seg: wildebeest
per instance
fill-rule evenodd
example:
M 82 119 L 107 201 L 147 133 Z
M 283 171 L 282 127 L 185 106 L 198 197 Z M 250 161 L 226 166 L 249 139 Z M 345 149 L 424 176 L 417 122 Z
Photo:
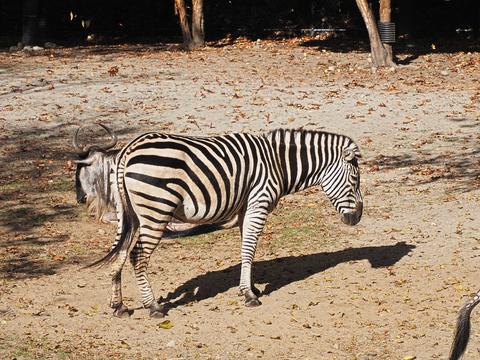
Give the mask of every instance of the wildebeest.
M 475 294 L 473 298 L 468 301 L 461 309 L 458 316 L 454 339 L 451 350 L 449 360 L 456 360 L 460 359 L 465 351 L 468 344 L 470 333 L 470 319 L 471 313 L 475 306 L 480 303 L 480 291 Z
M 116 188 L 111 186 L 110 178 L 116 156 L 119 150 L 112 150 L 117 143 L 117 137 L 106 125 L 98 124 L 110 135 L 110 140 L 104 144 L 92 144 L 80 147 L 78 138 L 80 127 L 75 131 L 73 139 L 73 147 L 75 151 L 80 158 L 76 163 L 75 185 L 76 193 L 76 198 L 78 203 L 86 203 L 89 213 L 94 213 L 96 220 L 110 221 L 115 220 L 114 205 L 114 190 Z
M 93 216 L 98 221 L 107 222 L 117 222 L 115 206 L 117 197 L 117 186 L 113 186 L 115 179 L 113 174 L 116 158 L 119 150 L 114 148 L 118 141 L 117 137 L 111 129 L 102 124 L 97 124 L 106 131 L 110 138 L 109 141 L 103 144 L 96 143 L 84 146 L 80 146 L 79 141 L 79 133 L 82 127 L 77 128 L 73 137 L 73 146 L 74 150 L 81 160 L 76 160 L 75 186 L 77 203 L 86 203 L 88 213 Z M 233 228 L 237 225 L 237 216 L 231 219 L 217 224 L 203 224 L 201 225 L 189 224 L 173 221 L 168 225 L 165 237 L 180 237 L 201 234 L 223 229 Z

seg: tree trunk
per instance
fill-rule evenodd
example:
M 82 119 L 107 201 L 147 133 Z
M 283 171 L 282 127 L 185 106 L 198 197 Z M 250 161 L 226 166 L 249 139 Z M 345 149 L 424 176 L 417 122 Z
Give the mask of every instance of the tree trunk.
M 192 16 L 192 25 L 193 43 L 193 47 L 196 48 L 201 47 L 205 45 L 204 23 L 203 0 L 192 0 L 193 5 Z
M 395 66 L 392 60 L 388 58 L 388 54 L 381 41 L 373 13 L 368 4 L 366 0 L 356 0 L 357 5 L 361 13 L 363 19 L 366 25 L 369 36 L 370 43 L 371 47 L 372 65 L 375 67 L 390 66 Z
M 390 22 L 391 20 L 391 0 L 380 0 L 380 22 Z M 383 43 L 383 45 L 387 54 L 388 61 L 393 63 L 393 52 L 392 45 Z
M 193 41 L 190 29 L 186 11 L 185 0 L 175 0 L 175 11 L 179 18 L 181 28 L 182 32 L 184 48 L 187 50 L 191 50 L 193 47 Z
M 22 37 L 21 42 L 25 45 L 34 45 L 38 40 L 38 30 L 39 0 L 23 0 L 23 12 L 22 33 Z

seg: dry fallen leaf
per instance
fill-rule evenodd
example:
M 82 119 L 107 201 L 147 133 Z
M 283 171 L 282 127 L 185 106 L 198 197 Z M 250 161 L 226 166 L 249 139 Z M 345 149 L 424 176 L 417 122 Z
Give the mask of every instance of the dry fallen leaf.
M 117 75 L 119 70 L 118 66 L 112 66 L 108 71 L 109 75 L 111 76 L 115 76 Z
M 174 326 L 173 325 L 170 320 L 166 320 L 158 324 L 158 327 L 164 329 L 170 329 Z

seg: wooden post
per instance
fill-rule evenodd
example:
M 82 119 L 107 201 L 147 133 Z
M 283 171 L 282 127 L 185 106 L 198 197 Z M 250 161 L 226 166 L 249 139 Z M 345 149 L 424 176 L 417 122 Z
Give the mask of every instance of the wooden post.
M 374 15 L 366 0 L 356 0 L 357 5 L 361 13 L 363 19 L 366 25 L 369 36 L 370 43 L 371 49 L 372 63 L 373 67 L 391 66 L 395 66 L 392 60 L 388 58 L 388 54 L 381 41 Z
M 182 32 L 184 48 L 187 50 L 191 50 L 193 47 L 193 41 L 190 29 L 186 11 L 185 0 L 175 0 L 175 13 L 178 15 Z
M 193 7 L 192 14 L 192 27 L 193 43 L 193 47 L 197 48 L 205 45 L 204 23 L 203 0 L 192 0 Z

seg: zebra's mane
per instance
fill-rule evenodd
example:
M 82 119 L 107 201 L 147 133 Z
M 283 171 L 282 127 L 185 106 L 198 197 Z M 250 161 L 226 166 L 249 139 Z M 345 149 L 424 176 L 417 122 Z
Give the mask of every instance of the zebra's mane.
M 360 150 L 357 144 L 353 140 L 353 139 L 348 136 L 334 133 L 330 132 L 313 130 L 301 129 L 286 129 L 280 128 L 278 129 L 272 130 L 264 134 L 264 137 L 272 141 L 276 141 L 280 140 L 280 143 L 283 143 L 287 139 L 289 139 L 292 133 L 296 138 L 302 135 L 308 134 L 321 136 L 326 135 L 337 136 L 341 138 L 347 139 L 347 147 L 353 144 L 355 152 L 360 156 Z

